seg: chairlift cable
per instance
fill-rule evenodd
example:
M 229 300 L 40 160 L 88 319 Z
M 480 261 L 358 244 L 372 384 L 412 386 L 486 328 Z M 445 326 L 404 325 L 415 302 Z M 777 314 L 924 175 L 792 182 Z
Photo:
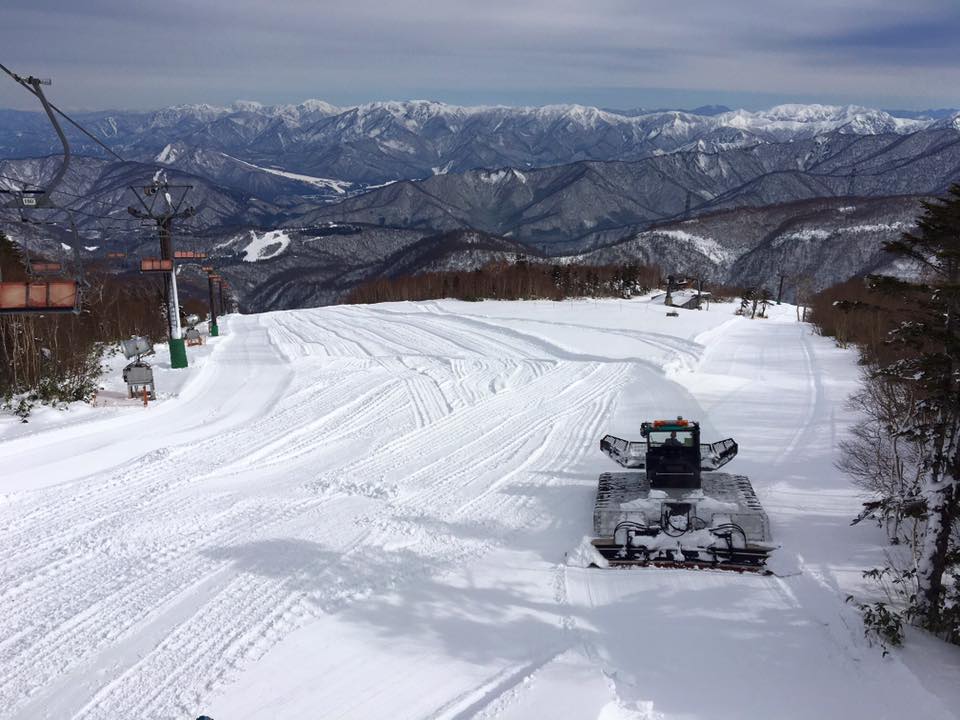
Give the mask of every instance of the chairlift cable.
M 20 226 L 25 225 L 62 227 L 65 222 L 54 220 L 37 220 L 25 218 L 4 218 L 0 217 L 0 223 Z M 123 224 L 120 218 L 113 218 L 95 215 L 74 209 L 70 208 L 57 208 L 58 210 L 69 211 L 88 217 L 95 220 L 117 223 L 110 228 L 120 230 L 130 228 L 129 224 Z

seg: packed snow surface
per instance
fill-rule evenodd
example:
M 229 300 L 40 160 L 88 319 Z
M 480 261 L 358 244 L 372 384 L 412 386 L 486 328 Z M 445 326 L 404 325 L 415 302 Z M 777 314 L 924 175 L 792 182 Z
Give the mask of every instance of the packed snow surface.
M 957 650 L 912 632 L 907 650 L 884 658 L 864 641 L 859 617 L 843 597 L 864 591 L 859 572 L 882 557 L 882 533 L 870 526 L 848 526 L 859 499 L 832 465 L 851 418 L 843 402 L 858 376 L 854 357 L 795 321 L 792 308 L 776 308 L 771 320 L 738 319 L 727 304 L 667 317 L 661 304 L 639 301 L 416 303 L 337 307 L 222 318 L 222 336 L 191 352 L 191 368 L 171 371 L 162 350 L 156 361 L 161 399 L 147 407 L 123 404 L 41 412 L 27 425 L 0 418 L 0 709 L 3 718 L 299 718 L 637 718 L 671 720 L 953 718 L 959 705 Z M 750 476 L 783 549 L 773 559 L 777 577 L 699 571 L 589 569 L 591 513 L 598 473 L 616 468 L 597 448 L 605 432 L 636 438 L 641 420 L 679 415 L 701 420 L 706 441 L 734 436 L 741 445 L 730 471 Z

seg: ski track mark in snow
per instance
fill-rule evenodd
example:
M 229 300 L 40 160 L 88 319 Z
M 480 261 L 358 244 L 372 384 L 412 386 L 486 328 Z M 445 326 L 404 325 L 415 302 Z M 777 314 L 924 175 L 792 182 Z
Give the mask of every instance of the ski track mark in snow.
M 169 636 L 157 649 L 99 693 L 78 717 L 98 716 L 106 712 L 135 709 L 148 713 L 168 708 L 171 697 L 177 695 L 181 704 L 189 701 L 181 687 L 178 692 L 174 679 L 186 680 L 184 687 L 190 687 L 189 677 L 206 674 L 196 664 L 201 656 L 209 658 L 226 657 L 241 658 L 249 654 L 252 645 L 243 641 L 239 634 L 209 639 L 203 647 L 204 653 L 185 654 L 179 649 L 179 642 L 197 644 L 204 635 L 203 627 L 223 627 L 224 618 L 230 617 L 237 628 L 249 627 L 248 632 L 255 637 L 264 633 L 255 629 L 257 625 L 273 626 L 269 609 L 288 596 L 268 581 L 237 578 L 220 591 L 207 606 L 219 609 L 217 618 L 206 617 L 203 611 Z M 90 579 L 103 599 L 86 614 L 91 622 L 76 627 L 72 650 L 62 644 L 72 637 L 55 624 L 47 637 L 58 641 L 45 652 L 42 644 L 33 643 L 31 649 L 35 656 L 33 671 L 37 670 L 37 655 L 55 660 L 48 670 L 52 678 L 64 673 L 69 658 L 81 659 L 97 652 L 104 642 L 116 642 L 125 629 L 146 621 L 142 609 L 167 605 L 185 588 L 202 581 L 204 574 L 214 571 L 208 560 L 190 570 L 181 564 L 184 556 L 196 549 L 197 532 L 180 526 L 181 541 L 171 555 L 165 551 L 153 556 L 150 563 L 127 574 L 116 573 L 114 583 L 104 583 L 93 575 Z M 166 495 L 173 495 L 179 483 L 164 482 L 163 478 L 175 478 L 183 474 L 182 463 L 189 458 L 201 458 L 211 470 L 204 473 L 202 463 L 193 465 L 191 482 L 206 477 L 230 475 L 233 468 L 246 469 L 263 466 L 263 462 L 273 456 L 289 459 L 297 456 L 302 437 L 310 438 L 312 434 L 321 435 L 320 428 L 336 423 L 336 413 L 302 425 L 289 416 L 291 409 L 281 403 L 267 419 L 279 432 L 266 432 L 262 421 L 245 430 L 254 443 L 243 443 L 244 455 L 230 464 L 223 464 L 223 458 L 238 450 L 235 445 L 216 451 L 217 446 L 224 444 L 215 439 L 148 456 L 144 462 L 116 478 L 114 485 L 125 488 L 130 499 L 136 496 L 139 488 L 147 489 L 152 497 L 149 504 L 134 502 L 133 508 L 149 508 Z M 430 480 L 445 487 L 454 506 L 473 502 L 470 493 L 491 494 L 491 489 L 474 488 L 464 493 L 462 475 L 477 471 L 480 465 L 493 464 L 495 472 L 506 463 L 530 462 L 529 453 L 520 451 L 525 447 L 529 423 L 538 414 L 536 399 L 545 395 L 565 413 L 572 413 L 583 402 L 612 387 L 623 366 L 613 366 L 615 376 L 601 388 L 591 388 L 590 377 L 604 370 L 593 363 L 582 368 L 587 374 L 572 383 L 560 371 L 562 366 L 553 364 L 552 373 L 557 375 L 555 388 L 548 390 L 535 385 L 551 378 L 551 373 L 532 375 L 529 381 L 536 387 L 512 389 L 510 393 L 492 398 L 501 402 L 515 402 L 517 391 L 529 398 L 529 411 L 508 428 L 502 428 L 502 417 L 484 407 L 477 410 L 470 409 L 471 414 L 495 419 L 504 442 L 500 452 L 491 456 L 485 443 L 477 441 L 475 454 L 467 458 L 459 475 L 451 478 L 444 461 L 435 463 L 438 471 Z M 259 522 L 229 513 L 223 519 L 223 526 L 237 528 L 236 533 L 215 533 L 216 546 L 230 546 L 239 540 L 241 530 L 246 536 L 257 535 L 252 526 L 275 524 L 281 517 L 260 514 Z M 172 678 L 153 690 L 141 705 L 131 705 L 131 698 L 144 691 L 138 680 L 144 676 Z M 300 505 L 287 508 L 283 516 L 288 519 L 315 510 L 324 502 L 324 497 L 306 500 Z M 76 586 L 83 576 L 71 575 L 70 568 L 80 567 L 74 564 L 68 567 L 49 566 L 48 570 L 66 584 Z M 429 427 L 446 417 L 448 409 L 440 412 L 424 411 L 421 418 L 424 426 Z M 95 640 L 84 629 L 94 630 L 99 622 L 118 629 Z M 243 608 L 224 610 L 245 597 L 263 598 L 263 606 L 251 607 L 248 600 Z M 172 667 L 159 667 L 152 664 L 167 657 L 179 657 L 181 672 Z M 131 592 L 130 581 L 137 577 L 137 573 L 147 572 L 154 580 L 150 582 L 136 581 L 137 592 Z M 420 449 L 423 439 L 414 435 L 404 441 L 407 447 Z M 92 517 L 111 517 L 104 508 L 96 506 L 87 510 Z M 123 535 L 122 528 L 97 526 L 111 536 Z M 424 401 L 421 395 L 418 401 L 423 407 L 438 406 L 436 400 Z M 126 619 L 112 616 L 111 605 L 123 612 Z M 222 677 L 224 669 L 206 671 L 207 676 Z M 378 455 L 394 462 L 393 452 L 382 452 Z M 548 411 L 539 421 L 546 426 L 552 413 Z M 445 434 L 448 442 L 458 440 L 452 431 Z M 129 507 L 129 500 L 113 497 L 122 506 Z M 263 506 L 251 506 L 250 512 L 263 513 Z M 205 545 L 211 545 L 210 527 L 205 534 Z M 582 384 L 586 393 L 581 402 L 579 389 Z M 371 396 L 384 395 L 375 389 L 367 393 Z M 427 331 L 424 340 L 437 336 L 431 331 Z M 62 605 L 60 611 L 70 614 L 71 609 Z M 32 588 L 21 586 L 20 590 L 32 592 Z M 299 428 L 291 433 L 287 430 L 290 426 Z M 422 504 L 416 501 L 412 507 L 419 508 Z M 365 402 L 361 397 L 358 406 L 363 407 Z M 348 386 L 343 393 L 348 395 L 351 390 Z M 434 501 L 442 497 L 434 492 Z M 371 341 L 376 333 L 369 330 Z M 236 589 L 239 581 L 244 589 Z
M 111 555 L 87 557 L 81 561 L 72 553 L 58 552 L 53 562 L 43 562 L 23 577 L 30 579 L 23 583 L 7 578 L 5 602 L 11 600 L 10 593 L 29 593 L 30 601 L 20 605 L 21 612 L 4 619 L 15 626 L 30 627 L 35 632 L 49 628 L 52 632 L 41 639 L 22 637 L 10 651 L 29 650 L 34 657 L 34 673 L 45 663 L 53 672 L 71 657 L 92 652 L 105 641 L 109 641 L 149 608 L 159 605 L 187 581 L 164 576 L 176 567 L 170 564 L 189 549 L 197 528 L 178 528 L 181 541 L 145 558 L 147 563 L 143 569 L 150 581 L 129 584 L 136 570 L 129 578 L 122 568 L 110 574 Z M 146 509 L 178 486 L 189 482 L 181 465 L 184 459 L 182 452 L 163 451 L 152 453 L 104 487 L 98 486 L 81 493 L 94 502 L 86 507 L 75 502 L 63 507 L 65 518 L 50 524 L 45 512 L 38 517 L 55 532 L 46 542 L 33 531 L 27 531 L 18 561 L 46 557 L 58 547 L 70 547 L 76 540 L 65 543 L 67 536 L 80 537 L 83 543 L 77 550 L 102 548 L 107 551 L 123 535 L 122 520 L 131 510 Z M 210 439 L 193 446 L 193 455 L 215 466 L 236 450 L 215 439 Z M 67 604 L 57 595 L 39 595 L 35 586 L 52 580 L 65 586 L 87 585 L 89 589 L 77 595 Z M 101 596 L 100 604 L 90 606 L 93 611 L 78 616 L 83 622 L 71 621 L 69 633 L 51 623 L 58 615 L 68 617 L 74 612 L 73 603 L 92 603 L 91 592 Z M 238 533 L 245 526 L 251 531 L 250 520 L 232 516 Z M 61 489 L 43 494 L 39 509 L 45 508 Z M 119 606 L 127 619 L 111 618 L 110 605 Z M 99 623 L 120 628 L 106 633 L 96 630 Z M 263 422 L 252 427 L 252 435 L 262 437 Z M 74 651 L 68 652 L 65 645 L 74 637 Z M 55 643 L 45 655 L 44 644 L 48 640 Z M 98 518 L 94 523 L 82 523 L 84 517 Z M 168 583 L 164 588 L 156 585 L 163 577 Z M 105 506 L 99 499 L 105 495 L 111 502 Z M 23 613 L 34 615 L 34 622 L 22 617 Z M 81 633 L 96 632 L 96 638 Z M 9 688 L 8 677 L 1 684 Z M 123 489 L 111 496 L 110 490 Z M 109 520 L 121 520 L 119 526 Z
M 818 369 L 815 366 L 815 359 L 809 343 L 808 335 L 809 331 L 805 326 L 799 325 L 796 329 L 800 336 L 800 340 L 798 344 L 801 349 L 804 367 L 802 375 L 805 379 L 806 389 L 806 413 L 794 436 L 781 453 L 776 462 L 781 463 L 793 455 L 799 446 L 814 439 L 818 432 L 816 421 L 818 416 L 825 408 L 825 399 Z
M 550 653 L 539 659 L 517 667 L 513 667 L 498 674 L 491 680 L 479 687 L 452 701 L 449 705 L 430 717 L 430 720 L 469 720 L 478 716 L 480 712 L 489 707 L 497 700 L 509 693 L 528 680 L 533 675 L 560 655 L 563 651 Z
M 756 707 L 773 708 L 792 662 L 802 662 L 828 690 L 809 700 L 832 712 L 837 694 L 875 677 L 880 685 L 903 670 L 874 662 L 828 568 L 812 563 L 790 580 L 703 572 L 578 570 L 557 563 L 587 531 L 596 474 L 606 467 L 595 446 L 628 387 L 637 406 L 698 408 L 696 400 L 664 377 L 662 368 L 728 362 L 727 374 L 780 382 L 792 371 L 808 380 L 782 388 L 784 449 L 767 448 L 771 459 L 792 471 L 818 439 L 830 409 L 811 339 L 796 325 L 735 322 L 727 336 L 697 342 L 636 325 L 611 329 L 612 343 L 648 345 L 650 357 L 606 357 L 560 347 L 572 333 L 601 333 L 588 319 L 561 323 L 558 336 L 537 317 L 468 317 L 440 302 L 400 308 L 350 306 L 239 318 L 230 327 L 236 335 L 173 404 L 155 407 L 156 431 L 170 440 L 162 450 L 136 437 L 145 449 L 134 461 L 111 466 L 83 434 L 58 436 L 78 448 L 77 471 L 63 484 L 14 495 L 0 507 L 0 604 L 0 705 L 15 718 L 194 717 L 215 698 L 238 695 L 283 641 L 322 622 L 359 623 L 377 639 L 372 651 L 405 648 L 435 675 L 410 674 L 410 682 L 438 685 L 412 714 L 431 718 L 509 717 L 551 697 L 570 678 L 586 679 L 593 717 L 669 717 L 702 710 L 725 720 L 744 705 L 735 681 L 713 688 L 710 705 L 689 706 L 706 689 L 671 682 L 670 658 L 692 671 L 731 680 L 739 670 L 725 661 L 736 654 L 758 681 Z M 350 686 L 315 706 L 340 717 L 385 717 L 397 711 L 380 679 L 348 673 Z M 15 446 L 35 446 L 38 472 L 43 472 L 50 438 L 42 433 Z M 738 349 L 759 331 L 776 341 L 755 355 Z M 926 694 L 913 694 L 919 713 L 943 718 Z M 694 656 L 680 634 L 691 622 L 702 639 Z M 493 648 L 485 637 L 504 630 L 510 648 Z M 739 402 L 708 395 L 722 415 Z M 625 626 L 642 632 L 643 644 L 622 638 Z M 428 622 L 423 628 L 396 627 L 396 618 Z M 783 638 L 784 661 L 767 639 Z M 722 354 L 711 356 L 711 345 L 732 342 Z M 272 676 L 268 693 L 288 681 Z M 888 696 L 874 702 L 873 710 L 897 700 Z M 345 657 L 363 668 L 363 654 Z M 189 432 L 178 425 L 193 412 Z M 562 718 L 563 706 L 542 713 Z

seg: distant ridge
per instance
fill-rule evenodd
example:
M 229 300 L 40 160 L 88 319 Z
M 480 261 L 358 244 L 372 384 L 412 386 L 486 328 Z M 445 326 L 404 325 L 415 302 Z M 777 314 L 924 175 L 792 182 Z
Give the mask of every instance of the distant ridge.
M 358 188 L 394 181 L 487 168 L 537 168 L 583 161 L 633 161 L 675 152 L 694 151 L 708 153 L 802 140 L 834 132 L 863 136 L 886 134 L 907 135 L 944 122 L 948 127 L 952 116 L 911 118 L 854 105 L 786 104 L 755 112 L 710 104 L 693 110 L 613 111 L 575 104 L 526 107 L 453 105 L 427 100 L 374 102 L 343 108 L 317 99 L 296 104 L 266 105 L 245 99 L 226 107 L 203 104 L 181 105 L 148 112 L 107 111 L 75 114 L 78 120 L 127 159 L 175 167 L 233 183 L 244 174 L 223 159 Z M 60 150 L 42 114 L 0 110 L 0 158 L 40 157 Z M 103 151 L 88 139 L 73 132 L 74 151 L 101 157 Z
M 884 111 L 895 117 L 920 120 L 939 120 L 955 116 L 960 113 L 960 109 L 956 108 L 942 108 L 940 109 L 914 110 L 891 109 Z

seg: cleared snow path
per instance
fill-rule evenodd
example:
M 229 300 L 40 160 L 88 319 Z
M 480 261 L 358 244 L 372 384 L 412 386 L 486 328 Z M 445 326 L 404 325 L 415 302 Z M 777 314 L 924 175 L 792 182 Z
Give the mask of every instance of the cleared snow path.
M 0 442 L 0 718 L 275 718 L 708 718 L 954 718 L 898 655 L 886 660 L 864 643 L 858 619 L 843 602 L 878 536 L 846 527 L 857 499 L 830 465 L 846 418 L 842 400 L 856 376 L 852 358 L 793 322 L 733 320 L 729 306 L 667 319 L 661 306 L 636 302 L 430 303 L 329 308 L 229 318 L 223 338 L 177 396 L 141 412 L 69 424 Z M 605 431 L 634 435 L 641 419 L 679 414 L 702 419 L 710 439 L 737 437 L 742 451 L 732 468 L 750 475 L 772 515 L 783 579 L 683 571 L 597 571 L 565 566 L 563 557 L 588 533 L 596 475 L 611 466 L 596 446 Z

